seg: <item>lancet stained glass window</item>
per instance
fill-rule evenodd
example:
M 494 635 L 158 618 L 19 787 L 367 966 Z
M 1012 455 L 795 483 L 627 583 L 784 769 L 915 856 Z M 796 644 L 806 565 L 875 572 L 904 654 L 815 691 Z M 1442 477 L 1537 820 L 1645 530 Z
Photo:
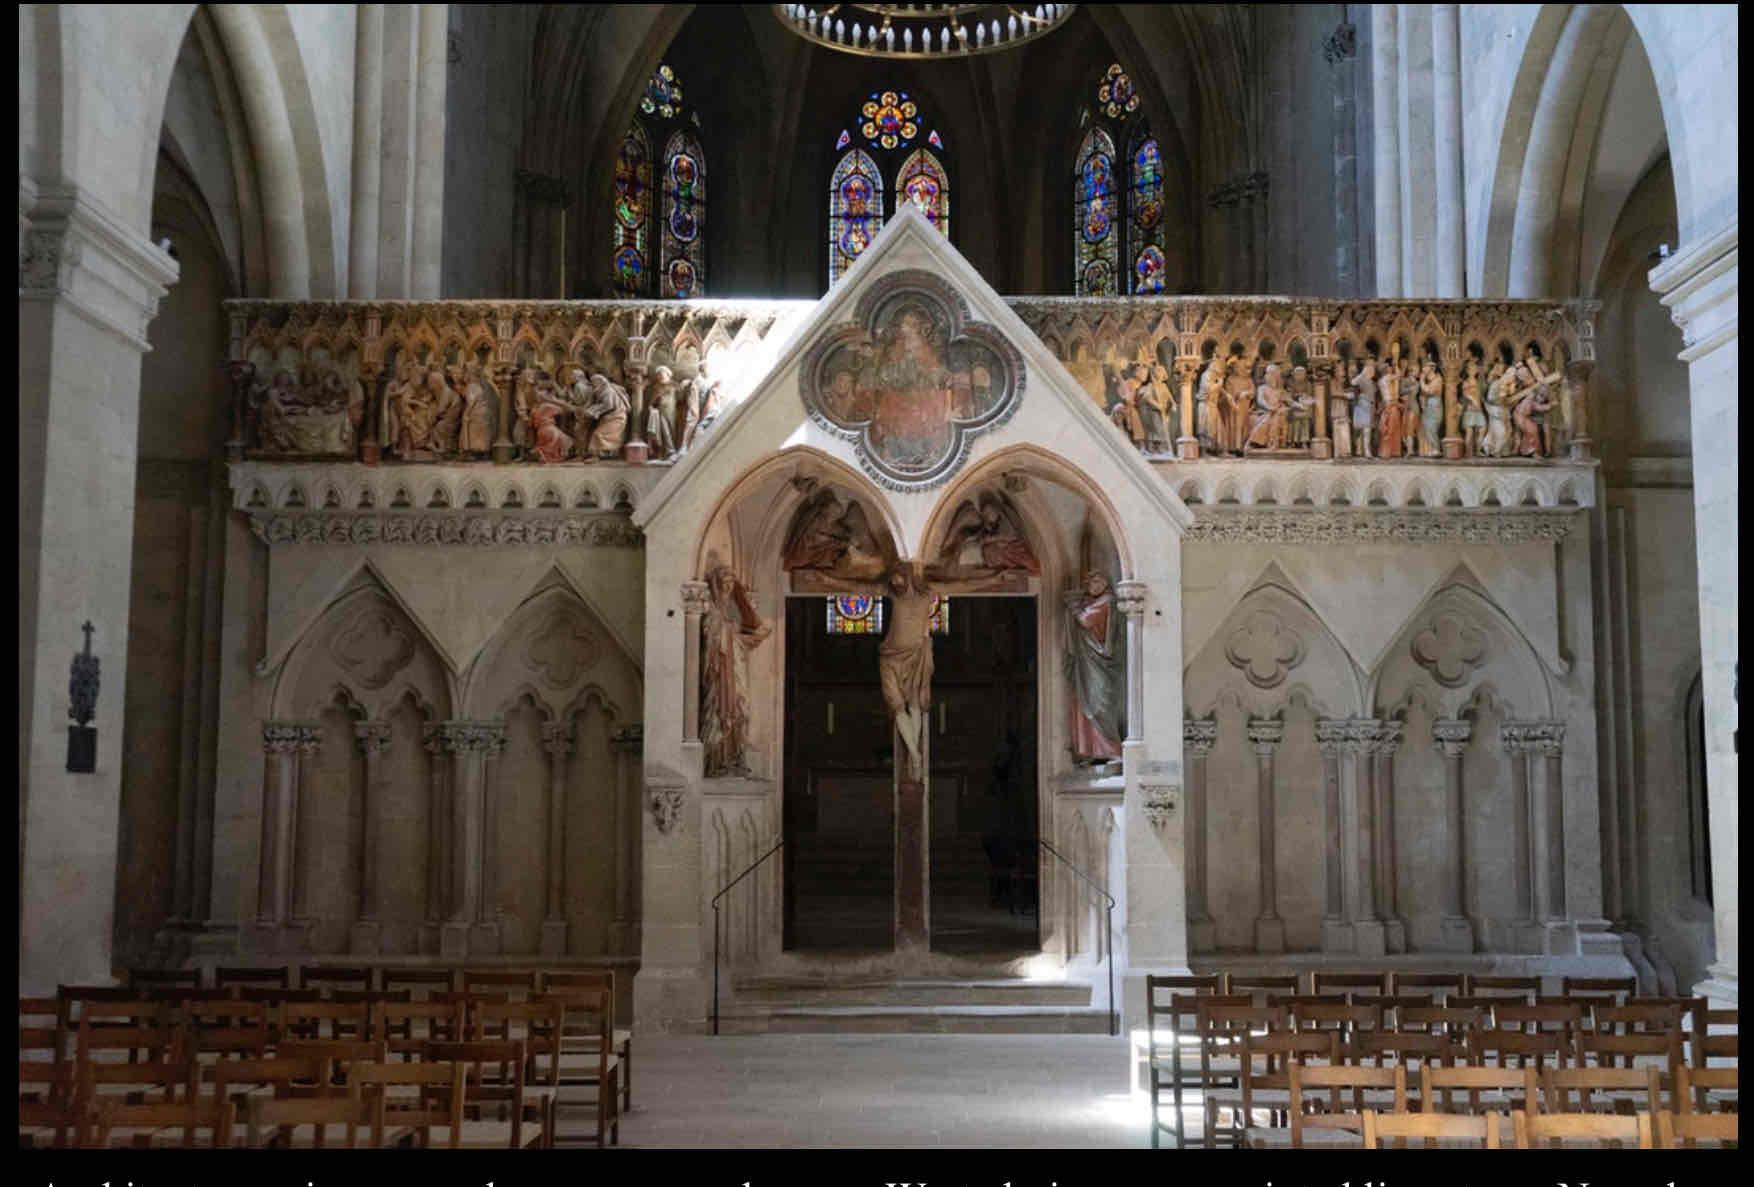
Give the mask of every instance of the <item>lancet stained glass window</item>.
M 884 224 L 884 183 L 875 163 L 863 150 L 853 149 L 843 156 L 830 181 L 829 194 L 830 213 L 828 246 L 830 265 L 830 284 L 834 283 L 869 245 Z
M 686 131 L 679 131 L 672 135 L 665 149 L 663 179 L 662 273 L 660 280 L 660 296 L 683 299 L 701 295 L 705 288 L 706 169 L 700 147 L 694 136 Z
M 911 154 L 898 172 L 896 184 L 897 201 L 906 200 L 911 202 L 925 214 L 935 227 L 948 237 L 950 212 L 950 189 L 947 175 L 936 157 L 924 148 Z
M 851 595 L 830 595 L 825 598 L 825 630 L 829 635 L 881 635 L 884 631 L 886 602 L 882 599 L 866 594 Z M 934 595 L 929 626 L 930 634 L 949 635 L 950 598 L 944 595 Z
M 699 135 L 700 113 L 684 108 L 682 81 L 670 65 L 661 64 L 648 82 L 625 137 L 615 166 L 611 282 L 617 297 L 691 298 L 706 294 L 706 160 Z M 657 145 L 663 146 L 661 155 L 653 155 Z
M 1077 157 L 1075 180 L 1075 227 L 1076 259 L 1075 294 L 1079 296 L 1110 296 L 1116 294 L 1118 239 L 1114 216 L 1114 142 L 1102 127 L 1092 127 L 1084 138 Z
M 1132 292 L 1139 295 L 1158 294 L 1164 292 L 1166 263 L 1162 247 L 1162 226 L 1164 213 L 1162 168 L 1157 141 L 1142 127 L 1135 131 L 1129 152 L 1131 176 L 1128 236 Z
M 612 275 L 615 291 L 622 296 L 646 296 L 650 263 L 649 236 L 652 172 L 649 143 L 643 130 L 636 121 L 625 137 L 615 164 Z

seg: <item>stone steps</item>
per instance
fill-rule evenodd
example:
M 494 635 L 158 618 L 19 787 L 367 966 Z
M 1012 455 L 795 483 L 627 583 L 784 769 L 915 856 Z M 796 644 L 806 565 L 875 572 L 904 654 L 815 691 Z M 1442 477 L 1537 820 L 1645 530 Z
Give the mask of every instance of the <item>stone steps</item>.
M 752 975 L 736 979 L 730 1000 L 721 1007 L 720 1033 L 1023 1033 L 1032 1034 L 1105 1033 L 1108 1025 L 1107 1009 L 1094 1004 L 1093 985 L 1083 981 L 971 977 L 845 976 L 828 979 L 797 976 Z
M 754 978 L 736 982 L 735 993 L 739 1004 L 772 1003 L 837 1007 L 1038 1006 L 1089 1006 L 1093 990 L 1089 983 L 1068 981 L 978 980 L 925 979 L 921 980 L 881 979 L 825 983 L 793 978 Z

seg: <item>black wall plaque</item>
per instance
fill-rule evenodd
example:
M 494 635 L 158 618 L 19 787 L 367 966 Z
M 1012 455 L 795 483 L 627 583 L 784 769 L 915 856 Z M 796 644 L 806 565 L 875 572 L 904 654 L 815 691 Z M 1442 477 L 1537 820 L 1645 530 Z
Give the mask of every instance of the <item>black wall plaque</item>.
M 80 627 L 85 635 L 84 652 L 75 654 L 71 662 L 69 693 L 70 703 L 69 716 L 76 724 L 70 726 L 66 770 L 72 773 L 91 773 L 95 771 L 96 743 L 97 731 L 90 723 L 94 717 L 99 691 L 99 659 L 90 652 L 94 625 L 87 621 Z

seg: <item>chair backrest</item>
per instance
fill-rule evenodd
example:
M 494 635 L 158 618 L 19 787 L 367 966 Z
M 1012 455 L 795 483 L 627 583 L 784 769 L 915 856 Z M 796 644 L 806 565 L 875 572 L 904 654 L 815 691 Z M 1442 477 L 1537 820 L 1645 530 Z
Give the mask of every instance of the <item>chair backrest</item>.
M 339 988 L 366 991 L 373 989 L 374 971 L 370 966 L 318 965 L 300 966 L 299 982 L 300 988 Z
M 268 1097 L 253 1095 L 247 1098 L 247 1143 L 250 1148 L 260 1148 L 276 1143 L 282 1135 L 289 1135 L 299 1127 L 309 1125 L 314 1128 L 313 1145 L 319 1149 L 328 1144 L 326 1131 L 330 1125 L 345 1125 L 344 1147 L 356 1148 L 360 1131 L 371 1127 L 372 1121 L 371 1107 L 356 1091 L 348 1090 L 338 1095 L 310 1097 Z
M 1694 1068 L 1683 1065 L 1675 1073 L 1674 1112 L 1702 1112 L 1739 1111 L 1739 1070 L 1738 1066 Z M 1723 1108 L 1731 1093 L 1736 1095 L 1736 1108 Z M 1714 1092 L 1719 1094 L 1717 1101 L 1719 1108 L 1712 1108 Z
M 1601 993 L 1614 994 L 1623 1001 L 1636 995 L 1638 991 L 1637 979 L 1633 977 L 1616 978 L 1563 976 L 1561 983 L 1561 992 L 1567 995 L 1577 992 L 1594 994 Z
M 1426 1139 L 1470 1140 L 1481 1142 L 1486 1149 L 1500 1149 L 1500 1133 L 1501 1113 L 1487 1112 L 1476 1116 L 1450 1113 L 1384 1113 L 1368 1110 L 1364 1114 L 1364 1144 L 1367 1149 L 1380 1149 L 1383 1140 Z
M 590 988 L 615 988 L 615 969 L 568 969 L 543 971 L 540 977 L 540 987 L 545 991 L 549 989 Z
M 1681 1000 L 1658 1003 L 1635 1000 L 1621 1006 L 1599 1006 L 1594 1011 L 1595 1027 L 1599 1032 L 1616 1034 L 1685 1032 L 1690 1003 Z
M 1702 997 L 1692 1012 L 1693 1023 L 1690 1060 L 1693 1066 L 1701 1068 L 1708 1066 L 1708 1061 L 1714 1058 L 1734 1061 L 1739 1058 L 1739 1012 L 1738 1008 L 1710 1009 Z
M 1473 995 L 1463 994 L 1453 994 L 1446 998 L 1446 1007 L 1457 1009 L 1475 1009 L 1483 1011 L 1490 1016 L 1499 1005 L 1533 1004 L 1528 996 L 1516 994 L 1512 991 L 1506 991 L 1500 994 Z
M 364 1001 L 319 1001 L 284 1002 L 279 1006 L 281 1032 L 286 1039 L 299 1040 L 331 1039 L 336 1040 L 363 1040 L 368 1038 L 372 1003 Z
M 1538 1088 L 1538 1074 L 1535 1068 L 1520 1068 L 1465 1066 L 1435 1066 L 1429 1061 L 1421 1069 L 1421 1106 L 1427 1112 L 1454 1113 L 1477 1113 L 1481 1111 L 1480 1093 L 1485 1092 L 1504 1094 L 1511 1098 L 1514 1107 L 1528 1107 L 1526 1102 L 1534 1098 Z
M 380 984 L 385 991 L 407 989 L 422 995 L 437 991 L 448 991 L 454 989 L 455 975 L 454 970 L 447 968 L 385 968 L 380 969 Z
M 123 1099 L 136 1104 L 191 1104 L 197 1097 L 198 1065 L 176 1049 L 168 1059 L 133 1062 L 89 1062 L 78 1065 L 75 1093 L 78 1110 L 77 1144 L 84 1146 L 93 1143 L 93 1126 L 97 1123 L 96 1107 L 112 1099 Z M 118 1121 L 114 1124 L 133 1125 L 133 1121 Z
M 126 976 L 128 985 L 135 988 L 154 988 L 170 986 L 180 986 L 198 989 L 202 983 L 202 974 L 200 968 L 187 968 L 185 969 L 128 969 Z
M 1531 1066 L 1538 1069 L 1548 1066 L 1564 1067 L 1578 1062 L 1581 1058 L 1578 1035 L 1568 1033 L 1531 1032 L 1479 1026 L 1466 1035 L 1470 1063 L 1483 1067 L 1489 1058 L 1499 1067 L 1509 1067 L 1513 1059 L 1518 1068 Z
M 79 1012 L 75 1037 L 74 1054 L 76 1062 L 82 1064 L 95 1060 L 125 1057 L 128 1062 L 161 1060 L 170 1057 L 171 1049 L 180 1042 L 181 1028 L 175 1024 L 168 1003 L 133 1000 L 87 1000 L 77 1002 Z
M 1175 1032 L 1180 1028 L 1181 1020 L 1187 1013 L 1178 1014 L 1175 1007 L 1177 1002 L 1201 996 L 1218 996 L 1223 990 L 1224 974 L 1194 976 L 1146 975 L 1147 996 L 1146 1001 L 1149 1042 L 1155 1044 L 1161 1016 L 1168 1031 Z M 555 983 L 550 979 L 546 985 L 553 987 Z
M 1301 992 L 1301 977 L 1297 974 L 1264 974 L 1232 973 L 1228 976 L 1227 992 L 1231 994 L 1249 993 L 1262 1002 L 1267 994 L 1296 994 Z
M 1382 1011 L 1386 1028 L 1398 1026 L 1397 1013 L 1404 1008 L 1422 1007 L 1427 1008 L 1437 1005 L 1436 995 L 1430 993 L 1418 994 L 1379 994 L 1357 993 L 1351 996 L 1352 1004 L 1372 1006 Z
M 181 1099 L 148 1102 L 127 1097 L 111 1097 L 93 1103 L 92 1114 L 82 1145 L 104 1148 L 109 1146 L 112 1130 L 120 1128 L 160 1130 L 165 1129 L 182 1129 L 181 1145 L 186 1148 L 198 1145 L 196 1134 L 203 1128 L 216 1136 L 219 1126 L 218 1120 L 220 1105 L 215 1101 L 200 1101 L 188 1096 Z
M 599 1073 L 605 1071 L 614 1048 L 614 997 L 609 987 L 581 988 L 554 990 L 540 996 L 536 1001 L 557 1009 L 560 1032 L 563 1037 L 576 1040 L 595 1039 Z
M 1461 994 L 1466 976 L 1459 973 L 1414 973 L 1390 972 L 1389 993 L 1393 995 L 1401 995 L 1410 991 L 1415 992 L 1429 991 L 1444 999 L 1450 994 Z
M 1531 1149 L 1552 1143 L 1589 1141 L 1593 1144 L 1620 1147 L 1630 1142 L 1640 1149 L 1652 1149 L 1651 1113 L 1642 1111 L 1634 1115 L 1591 1113 L 1539 1113 L 1517 1110 L 1512 1113 L 1516 1149 Z
M 214 986 L 221 987 L 233 985 L 275 987 L 286 989 L 291 987 L 291 970 L 288 966 L 270 967 L 234 967 L 220 966 L 215 969 Z
M 461 1139 L 467 1076 L 465 1065 L 459 1062 L 434 1063 L 356 1063 L 348 1070 L 348 1088 L 366 1102 L 371 1119 L 371 1145 L 381 1146 L 392 1125 L 397 1132 L 414 1129 L 416 1147 L 430 1147 L 432 1127 L 445 1127 L 450 1149 L 459 1147 Z M 387 1090 L 392 1086 L 419 1086 L 420 1092 L 412 1097 L 395 1097 Z
M 465 1106 L 475 1103 L 497 1102 L 514 1104 L 509 1110 L 511 1126 L 509 1148 L 522 1148 L 523 1109 L 520 1105 L 525 1091 L 526 1046 L 522 1040 L 473 1040 L 464 1042 L 431 1042 L 426 1045 L 427 1062 L 454 1062 L 467 1065 L 465 1096 Z M 495 1064 L 504 1070 L 503 1078 L 496 1079 L 487 1075 L 487 1069 Z
M 269 985 L 240 984 L 234 988 L 238 1000 L 262 1002 L 277 1005 L 288 1002 L 297 1003 L 317 1002 L 323 1000 L 321 989 L 292 989 Z
M 1341 1048 L 1338 1035 L 1332 1031 L 1306 1032 L 1281 1030 L 1258 1034 L 1243 1034 L 1240 1046 L 1239 1063 L 1244 1115 L 1248 1114 L 1253 1106 L 1252 1095 L 1256 1090 L 1289 1088 L 1289 1066 L 1298 1063 L 1320 1062 L 1331 1066 L 1339 1061 Z
M 1407 1007 L 1397 1010 L 1396 1023 L 1400 1031 L 1420 1033 L 1444 1033 L 1453 1036 L 1465 1035 L 1469 1031 L 1484 1025 L 1489 1021 L 1488 1013 L 1477 1008 L 1439 1007 Z
M 286 1058 L 315 1058 L 324 1061 L 327 1069 L 322 1078 L 319 1092 L 329 1094 L 343 1082 L 350 1066 L 357 1062 L 386 1063 L 388 1047 L 383 1038 L 368 1040 L 359 1039 L 345 1040 L 324 1039 L 310 1040 L 283 1040 L 276 1046 L 276 1053 Z
M 1467 996 L 1505 995 L 1524 996 L 1532 1002 L 1533 996 L 1542 992 L 1542 979 L 1538 976 L 1481 975 L 1469 974 L 1464 977 L 1463 994 Z
M 489 1039 L 523 1039 L 527 1056 L 534 1064 L 544 1056 L 548 1059 L 549 1073 L 538 1078 L 550 1081 L 558 1072 L 565 999 L 561 996 L 539 997 L 527 1001 L 499 1003 L 484 1002 L 477 1007 L 471 1020 L 470 1041 Z M 581 994 L 608 994 L 607 990 L 583 990 Z
M 333 989 L 328 992 L 328 1001 L 343 1003 L 364 1003 L 371 1005 L 387 1001 L 409 1002 L 413 1000 L 413 990 L 406 988 L 395 990 L 361 990 Z
M 1597 1031 L 1582 1033 L 1577 1044 L 1579 1062 L 1585 1066 L 1630 1067 L 1641 1061 L 1664 1061 L 1668 1064 L 1667 1074 L 1671 1076 L 1683 1065 L 1680 1031 L 1621 1034 Z
M 1548 1113 L 1593 1112 L 1600 1104 L 1612 1108 L 1614 1099 L 1630 1092 L 1645 1092 L 1645 1097 L 1637 1111 L 1655 1113 L 1663 1107 L 1659 1068 L 1648 1065 L 1642 1068 L 1607 1068 L 1603 1067 L 1547 1068 L 1542 1071 L 1540 1112 Z M 1596 1093 L 1614 1094 L 1606 1102 L 1592 1099 Z M 1527 1109 L 1536 1110 L 1535 1102 L 1528 1102 Z
M 1657 1116 L 1658 1147 L 1666 1149 L 1683 1148 L 1701 1140 L 1739 1144 L 1739 1113 L 1679 1113 L 1665 1110 Z
M 1302 1148 L 1305 1130 L 1310 1128 L 1337 1129 L 1357 1133 L 1362 1141 L 1365 1090 L 1393 1090 L 1393 1112 L 1404 1113 L 1408 1107 L 1405 1066 L 1369 1067 L 1336 1065 L 1322 1066 L 1293 1062 L 1289 1068 L 1289 1111 L 1292 1147 Z M 1317 1114 L 1307 1107 L 1314 1102 L 1321 1102 L 1326 1110 Z
M 210 1001 L 189 1000 L 182 1003 L 190 1041 L 196 1053 L 216 1053 L 223 1057 L 262 1058 L 273 1040 L 277 1010 L 266 1003 L 231 999 Z
M 384 1000 L 374 1006 L 373 1034 L 386 1040 L 389 1053 L 402 1055 L 407 1060 L 422 1052 L 426 1043 L 433 1041 L 462 1041 L 466 1034 L 466 1006 L 463 1000 L 445 1002 L 425 1000 L 417 1001 Z
M 1290 1007 L 1291 1026 L 1298 1031 L 1331 1030 L 1340 1034 L 1344 1040 L 1359 1032 L 1381 1030 L 1383 1023 L 1382 1009 L 1369 1005 L 1352 1005 L 1323 1002 L 1293 1003 Z
M 1312 989 L 1315 994 L 1358 991 L 1379 995 L 1389 993 L 1389 976 L 1387 972 L 1374 973 L 1317 971 L 1313 973 Z
M 539 970 L 475 969 L 465 968 L 462 973 L 462 987 L 465 992 L 480 992 L 521 993 L 527 996 L 537 992 Z

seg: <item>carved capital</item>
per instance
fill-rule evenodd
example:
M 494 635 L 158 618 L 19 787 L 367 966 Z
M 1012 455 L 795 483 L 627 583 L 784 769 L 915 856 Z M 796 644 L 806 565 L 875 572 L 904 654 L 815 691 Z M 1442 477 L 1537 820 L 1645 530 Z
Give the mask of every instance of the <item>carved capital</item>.
M 541 728 L 541 737 L 543 749 L 553 756 L 564 757 L 574 752 L 575 732 L 571 721 L 555 723 L 545 723 Z
M 1115 587 L 1116 602 L 1127 617 L 1133 619 L 1143 616 L 1146 607 L 1148 588 L 1145 582 L 1128 580 L 1117 583 Z
M 1433 722 L 1433 741 L 1446 758 L 1459 758 L 1465 751 L 1473 733 L 1473 723 L 1466 719 L 1439 719 Z
M 1249 718 L 1247 726 L 1247 734 L 1250 745 L 1258 757 L 1265 758 L 1271 757 L 1284 738 L 1284 722 L 1279 718 Z
M 1142 809 L 1148 823 L 1154 831 L 1160 831 L 1173 820 L 1178 798 L 1179 786 L 1172 784 L 1142 784 L 1141 789 Z
M 1184 748 L 1191 757 L 1203 757 L 1209 754 L 1216 741 L 1218 723 L 1214 720 L 1184 720 Z
M 444 749 L 454 753 L 471 753 L 496 754 L 504 750 L 507 741 L 504 723 L 460 720 L 440 723 L 439 729 Z
M 684 613 L 688 615 L 697 616 L 703 614 L 711 604 L 710 586 L 704 581 L 684 581 L 681 587 L 681 595 Z
M 1403 739 L 1405 724 L 1398 721 L 1381 721 L 1372 743 L 1372 752 L 1379 755 L 1390 756 L 1396 753 Z
M 311 754 L 320 750 L 323 738 L 323 731 L 320 725 L 312 723 L 302 723 L 296 727 L 298 732 L 296 746 L 299 753 L 304 754 Z
M 1337 756 L 1346 749 L 1347 724 L 1344 720 L 1328 719 L 1318 719 L 1315 725 L 1315 734 L 1318 745 L 1323 754 L 1330 757 Z
M 611 745 L 618 753 L 636 755 L 643 753 L 643 723 L 634 723 L 617 729 L 611 734 Z
M 1554 758 L 1562 753 L 1566 727 L 1564 721 L 1539 721 L 1522 724 L 1523 742 L 1528 752 Z
M 362 753 L 369 755 L 380 754 L 390 746 L 391 732 L 389 724 L 383 721 L 356 722 L 354 729 L 356 744 Z
M 435 754 L 443 753 L 445 747 L 442 723 L 429 723 L 422 726 L 422 746 L 429 752 Z
M 262 727 L 262 736 L 264 752 L 271 754 L 292 753 L 298 749 L 302 734 L 302 727 L 297 723 L 281 721 L 264 721 Z
M 1349 718 L 1340 721 L 1339 742 L 1343 749 L 1355 755 L 1364 756 L 1373 752 L 1381 723 L 1375 719 L 1363 718 Z

